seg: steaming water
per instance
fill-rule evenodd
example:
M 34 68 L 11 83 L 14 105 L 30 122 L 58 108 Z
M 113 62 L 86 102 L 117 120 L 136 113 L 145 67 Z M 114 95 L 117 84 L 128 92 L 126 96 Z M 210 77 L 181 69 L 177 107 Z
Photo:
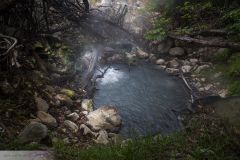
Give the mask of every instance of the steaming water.
M 129 72 L 128 66 L 121 64 L 113 64 L 102 79 L 98 79 L 97 84 L 97 90 L 94 97 L 94 103 L 97 108 L 103 105 L 112 105 L 116 106 L 123 120 L 123 127 L 121 130 L 121 134 L 127 137 L 133 134 L 142 135 L 161 133 L 165 134 L 177 131 L 177 130 L 181 129 L 181 124 L 178 119 L 176 113 L 172 111 L 179 111 L 185 109 L 189 102 L 189 96 L 183 83 L 180 79 L 169 75 L 163 71 L 155 70 L 149 65 L 143 64 L 132 67 Z

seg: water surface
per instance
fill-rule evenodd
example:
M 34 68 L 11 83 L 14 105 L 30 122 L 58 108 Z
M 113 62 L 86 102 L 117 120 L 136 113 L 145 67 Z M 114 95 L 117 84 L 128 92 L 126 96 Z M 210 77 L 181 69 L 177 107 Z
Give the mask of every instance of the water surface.
M 174 132 L 181 129 L 181 124 L 178 120 L 175 111 L 180 111 L 186 108 L 189 103 L 189 96 L 183 82 L 179 78 L 171 76 L 163 71 L 154 69 L 149 65 L 143 64 L 131 67 L 130 72 L 127 65 L 119 64 L 114 64 L 106 73 L 102 79 L 98 79 L 97 84 L 97 90 L 94 96 L 94 103 L 97 108 L 103 105 L 112 105 L 116 106 L 123 120 L 123 127 L 121 130 L 121 134 L 128 137 L 133 134 L 142 135 L 161 133 L 165 134 Z

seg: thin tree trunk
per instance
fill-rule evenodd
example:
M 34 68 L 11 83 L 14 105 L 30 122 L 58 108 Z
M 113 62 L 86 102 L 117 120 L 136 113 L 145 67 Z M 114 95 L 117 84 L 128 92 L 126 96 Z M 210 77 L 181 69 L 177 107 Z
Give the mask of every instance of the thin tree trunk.
M 170 38 L 178 40 L 183 41 L 190 43 L 195 43 L 201 45 L 212 47 L 216 47 L 229 48 L 240 51 L 240 44 L 238 43 L 233 42 L 221 41 L 215 42 L 217 41 L 210 41 L 198 39 L 187 36 L 183 36 L 169 35 Z

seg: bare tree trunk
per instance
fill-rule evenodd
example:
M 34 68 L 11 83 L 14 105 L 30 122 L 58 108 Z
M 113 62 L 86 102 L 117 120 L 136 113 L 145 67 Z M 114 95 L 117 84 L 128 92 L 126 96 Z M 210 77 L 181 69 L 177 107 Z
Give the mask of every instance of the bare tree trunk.
M 201 45 L 212 47 L 216 47 L 229 48 L 240 51 L 240 44 L 238 43 L 233 42 L 221 41 L 218 42 L 214 41 L 209 41 L 205 40 L 197 39 L 187 36 L 183 36 L 169 35 L 170 38 L 178 40 L 183 41 L 190 43 L 195 43 Z

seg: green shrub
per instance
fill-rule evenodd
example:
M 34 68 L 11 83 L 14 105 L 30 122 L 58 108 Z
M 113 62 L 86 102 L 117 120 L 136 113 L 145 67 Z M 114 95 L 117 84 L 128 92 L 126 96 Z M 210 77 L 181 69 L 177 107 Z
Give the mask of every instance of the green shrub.
M 219 50 L 214 54 L 213 55 L 211 58 L 213 61 L 218 62 L 227 62 L 228 60 L 232 54 L 231 50 L 227 48 L 226 48 Z
M 153 26 L 154 26 L 152 30 L 151 30 L 145 34 L 145 38 L 148 40 L 161 40 L 165 38 L 168 32 L 169 27 L 170 23 L 170 18 L 165 17 L 167 16 L 163 16 L 161 17 L 156 21 L 155 21 Z
M 233 56 L 229 59 L 230 68 L 229 66 L 229 75 L 234 78 L 236 78 L 240 77 L 240 55 L 237 54 Z
M 240 33 L 240 9 L 236 9 L 229 11 L 225 13 L 222 19 L 223 19 L 223 23 L 225 24 L 227 29 L 232 32 L 239 33 Z
M 232 96 L 240 95 L 240 80 L 238 80 L 234 82 L 229 85 L 228 92 L 229 95 Z

